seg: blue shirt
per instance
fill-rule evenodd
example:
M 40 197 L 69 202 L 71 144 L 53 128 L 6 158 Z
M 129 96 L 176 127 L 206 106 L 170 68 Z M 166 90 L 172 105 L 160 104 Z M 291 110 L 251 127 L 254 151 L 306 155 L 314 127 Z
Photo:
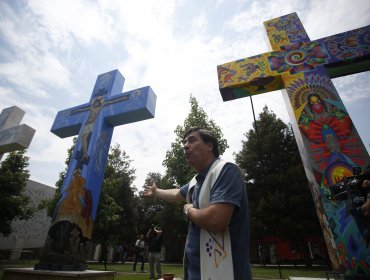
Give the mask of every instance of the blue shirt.
M 251 280 L 251 275 L 249 253 L 248 211 L 247 195 L 245 188 L 244 180 L 237 166 L 231 163 L 226 163 L 222 169 L 210 193 L 210 204 L 227 203 L 235 205 L 235 209 L 229 227 L 234 273 L 234 279 Z M 188 271 L 187 269 L 188 280 L 200 280 L 200 227 L 190 222 L 185 248 L 185 252 L 188 262 Z M 193 204 L 195 208 L 199 208 L 199 195 L 202 185 L 211 165 L 210 165 L 196 176 L 197 183 L 194 187 L 192 198 Z M 186 184 L 180 188 L 181 195 L 186 198 L 190 184 Z

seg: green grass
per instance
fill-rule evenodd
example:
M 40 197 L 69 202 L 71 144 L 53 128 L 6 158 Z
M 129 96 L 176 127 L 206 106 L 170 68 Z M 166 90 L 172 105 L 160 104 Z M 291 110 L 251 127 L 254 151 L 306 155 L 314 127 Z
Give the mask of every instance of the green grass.
M 277 266 L 271 267 L 266 267 L 262 268 L 258 266 L 252 266 L 252 274 L 253 278 L 279 279 L 282 278 L 286 279 L 289 277 L 301 277 L 322 278 L 326 278 L 326 271 L 331 271 L 331 268 L 325 267 L 310 267 L 310 268 L 302 266 L 296 267 L 292 266 L 286 267 L 288 266 L 282 266 L 279 271 Z
M 281 279 L 279 278 L 287 279 L 292 276 L 299 277 L 326 278 L 325 272 L 331 270 L 329 267 L 313 267 L 309 268 L 300 266 L 299 267 L 289 266 L 280 266 L 280 272 L 277 266 L 269 267 L 252 266 L 252 271 L 253 279 L 263 278 L 266 279 Z M 149 267 L 147 262 L 145 265 L 146 273 L 132 273 L 132 263 L 120 264 L 115 264 L 107 263 L 107 270 L 117 272 L 114 280 L 145 280 L 149 279 Z M 172 264 L 162 263 L 162 273 L 174 273 L 177 277 L 183 278 L 182 264 Z M 30 261 L 21 261 L 10 263 L 2 263 L 0 267 L 0 279 L 2 278 L 3 272 L 2 268 L 7 266 L 18 267 L 32 267 L 39 261 Z M 94 263 L 89 263 L 88 268 L 90 270 L 96 270 L 105 271 L 104 264 Z M 136 269 L 140 269 L 140 264 L 138 264 Z
M 128 280 L 134 279 L 139 280 L 143 279 L 148 280 L 149 278 L 149 267 L 148 263 L 145 263 L 144 269 L 147 273 L 132 273 L 133 263 L 127 263 L 125 264 L 107 264 L 107 270 L 118 272 L 114 280 L 119 280 L 123 279 Z M 182 264 L 170 264 L 162 263 L 161 265 L 162 273 L 172 273 L 181 278 L 183 278 L 183 271 Z M 97 263 L 95 264 L 89 264 L 88 269 L 95 270 L 104 270 L 104 265 Z M 139 272 L 141 264 L 138 263 L 136 268 Z M 119 273 L 125 273 L 123 275 Z

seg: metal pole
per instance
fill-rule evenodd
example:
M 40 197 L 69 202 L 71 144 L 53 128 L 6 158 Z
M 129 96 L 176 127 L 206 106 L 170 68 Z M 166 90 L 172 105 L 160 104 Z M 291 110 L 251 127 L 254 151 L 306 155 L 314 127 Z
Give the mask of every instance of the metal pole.
M 275 252 L 277 260 L 278 267 L 280 279 L 282 279 L 282 274 L 280 265 L 280 261 L 278 251 L 275 236 L 274 238 L 273 241 L 274 239 Z
M 252 96 L 250 96 L 251 105 L 252 109 L 253 115 L 255 126 L 257 137 L 258 143 L 260 146 L 260 140 L 259 133 L 256 120 L 255 115 L 253 103 L 252 98 Z

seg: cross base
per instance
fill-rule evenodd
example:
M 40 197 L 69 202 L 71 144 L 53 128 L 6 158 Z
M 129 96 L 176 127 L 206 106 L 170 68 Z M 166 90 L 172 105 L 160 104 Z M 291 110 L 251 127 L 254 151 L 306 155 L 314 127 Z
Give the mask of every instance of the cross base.
M 116 272 L 110 271 L 94 271 L 90 270 L 82 271 L 41 271 L 35 270 L 31 268 L 4 268 L 3 280 L 51 280 L 78 279 L 101 280 L 114 280 L 114 275 L 115 277 Z
M 34 268 L 35 270 L 52 271 L 83 271 L 87 270 L 87 264 L 78 264 L 68 265 L 64 264 L 44 263 L 38 263 L 40 264 L 35 264 Z

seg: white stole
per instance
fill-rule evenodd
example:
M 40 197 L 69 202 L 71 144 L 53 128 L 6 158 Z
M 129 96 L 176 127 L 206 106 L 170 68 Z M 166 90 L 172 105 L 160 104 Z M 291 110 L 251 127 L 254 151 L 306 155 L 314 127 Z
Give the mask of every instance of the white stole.
M 234 279 L 230 236 L 228 227 L 224 232 L 212 232 L 202 229 L 201 228 L 200 243 L 200 256 L 201 276 L 201 280 L 217 280 Z M 204 208 L 209 206 L 210 192 L 220 173 L 223 167 L 227 162 L 218 158 L 210 168 L 202 185 L 199 196 L 199 208 Z M 189 190 L 196 185 L 196 180 L 195 177 L 189 182 Z

